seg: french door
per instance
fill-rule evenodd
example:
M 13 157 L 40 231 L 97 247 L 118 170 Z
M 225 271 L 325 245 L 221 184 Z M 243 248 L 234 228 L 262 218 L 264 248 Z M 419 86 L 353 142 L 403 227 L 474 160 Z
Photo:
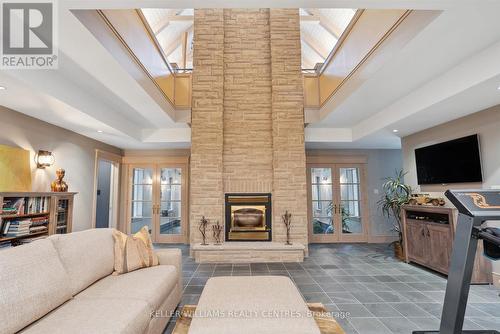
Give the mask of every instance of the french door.
M 308 176 L 308 202 L 309 233 L 311 242 L 367 242 L 368 225 L 365 186 L 365 164 L 338 164 L 308 164 L 307 172 Z
M 143 164 L 133 164 L 129 166 L 129 215 L 128 220 L 130 233 L 135 233 L 144 226 L 148 226 L 153 242 L 166 243 L 181 243 L 186 241 L 187 194 L 186 189 L 186 167 L 183 165 Z

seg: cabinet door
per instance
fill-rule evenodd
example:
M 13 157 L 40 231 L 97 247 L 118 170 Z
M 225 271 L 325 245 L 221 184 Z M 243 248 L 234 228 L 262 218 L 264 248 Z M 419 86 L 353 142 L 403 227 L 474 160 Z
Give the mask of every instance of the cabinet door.
M 448 225 L 442 226 L 437 225 L 433 224 L 426 224 L 426 234 L 429 240 L 429 250 L 430 256 L 429 261 L 429 265 L 441 272 L 446 273 L 448 272 L 451 254 L 452 246 L 451 233 L 450 229 Z
M 407 243 L 408 259 L 423 264 L 427 263 L 427 256 L 428 244 L 427 238 L 425 232 L 425 223 L 409 221 L 407 221 Z

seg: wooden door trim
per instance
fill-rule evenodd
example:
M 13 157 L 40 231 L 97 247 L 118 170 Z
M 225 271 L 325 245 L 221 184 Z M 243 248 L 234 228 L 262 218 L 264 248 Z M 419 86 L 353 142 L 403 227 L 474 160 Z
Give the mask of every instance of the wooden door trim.
M 120 177 L 122 156 L 109 152 L 98 149 L 96 149 L 95 152 L 94 170 L 93 191 L 92 216 L 91 228 L 96 228 L 96 221 L 97 199 L 98 176 L 98 172 L 99 160 L 105 160 L 111 162 L 116 171 L 117 174 L 111 182 L 112 182 L 113 191 L 115 192 L 113 200 L 113 208 L 114 212 L 113 216 L 114 224 L 113 224 L 115 228 L 118 228 L 120 211 Z
M 368 199 L 367 171 L 366 156 L 317 156 L 309 157 L 306 165 L 307 185 L 308 219 L 309 243 L 335 243 L 358 242 L 368 242 L 371 229 L 370 217 Z M 311 168 L 331 168 L 332 172 L 332 200 L 334 204 L 340 204 L 340 181 L 338 173 L 341 167 L 358 167 L 360 175 L 360 190 L 361 194 L 360 201 L 361 219 L 363 232 L 356 234 L 343 234 L 341 228 L 341 214 L 336 212 L 332 216 L 334 226 L 336 233 L 329 235 L 315 235 L 313 232 L 312 217 L 312 192 Z M 332 163 L 332 157 L 342 157 L 341 161 L 336 163 Z
M 158 156 L 154 155 L 148 156 L 150 155 L 139 156 L 132 155 L 128 156 L 123 156 L 121 160 L 123 164 L 134 164 L 151 163 L 152 160 L 156 164 L 188 164 L 189 160 L 189 156 Z
M 348 154 L 342 155 L 339 154 L 335 155 L 315 155 L 306 153 L 306 164 L 315 164 L 313 165 L 322 164 L 330 164 L 328 165 L 337 164 L 367 164 L 368 160 L 367 156 L 363 155 L 346 155 Z

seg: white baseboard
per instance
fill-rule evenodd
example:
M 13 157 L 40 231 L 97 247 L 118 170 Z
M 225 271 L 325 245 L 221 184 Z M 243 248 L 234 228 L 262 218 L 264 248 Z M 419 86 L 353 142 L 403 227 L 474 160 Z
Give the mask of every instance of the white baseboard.
M 394 241 L 398 240 L 398 237 L 393 235 L 372 235 L 368 237 L 368 243 L 390 243 Z
M 497 273 L 493 272 L 492 274 L 493 284 L 494 286 L 499 287 L 500 287 L 500 273 Z

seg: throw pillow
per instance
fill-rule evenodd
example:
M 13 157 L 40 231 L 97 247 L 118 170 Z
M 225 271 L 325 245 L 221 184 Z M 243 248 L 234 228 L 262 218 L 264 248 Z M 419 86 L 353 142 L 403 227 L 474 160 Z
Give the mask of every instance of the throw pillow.
M 133 271 L 139 269 L 158 265 L 158 259 L 153 249 L 148 227 L 144 225 L 138 232 L 131 236 L 129 236 L 119 231 L 115 230 L 113 231 L 114 245 L 114 275 L 117 275 Z

